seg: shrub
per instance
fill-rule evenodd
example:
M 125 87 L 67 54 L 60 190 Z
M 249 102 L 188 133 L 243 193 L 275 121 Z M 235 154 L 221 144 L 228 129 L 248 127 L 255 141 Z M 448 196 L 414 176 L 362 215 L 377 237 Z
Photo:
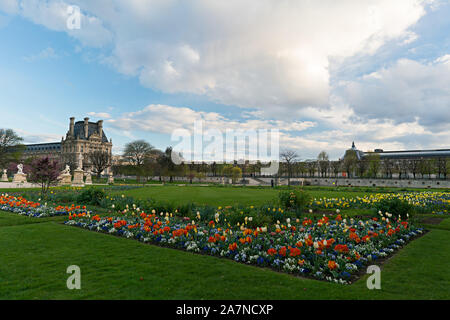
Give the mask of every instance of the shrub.
M 87 188 L 80 193 L 77 198 L 77 202 L 83 204 L 88 204 L 95 205 L 97 206 L 101 204 L 103 199 L 105 198 L 105 193 L 103 190 L 95 188 Z
M 375 208 L 377 211 L 381 211 L 383 213 L 387 212 L 393 214 L 396 218 L 399 214 L 402 219 L 406 219 L 408 214 L 411 216 L 413 213 L 414 209 L 413 205 L 407 202 L 408 201 L 401 200 L 397 198 L 392 198 L 394 199 L 383 199 L 375 204 Z
M 296 190 L 280 191 L 279 196 L 280 206 L 287 210 L 301 211 L 309 205 L 311 199 L 310 195 L 301 189 Z

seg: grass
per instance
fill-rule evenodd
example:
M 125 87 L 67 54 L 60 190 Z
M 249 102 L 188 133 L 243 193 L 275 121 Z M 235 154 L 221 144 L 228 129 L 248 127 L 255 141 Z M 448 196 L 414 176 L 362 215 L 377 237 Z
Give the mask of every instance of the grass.
M 162 201 L 185 204 L 190 202 L 202 205 L 206 204 L 216 206 L 237 205 L 235 204 L 248 205 L 262 205 L 268 203 L 272 203 L 277 200 L 280 189 L 267 187 L 245 187 L 197 186 L 149 186 L 151 187 L 138 188 L 125 191 L 117 191 L 111 193 L 118 195 L 125 194 L 133 197 L 137 199 L 153 198 Z M 368 193 L 361 191 L 357 192 L 351 191 L 341 191 L 323 190 L 316 188 L 310 189 L 306 186 L 305 189 L 313 198 L 327 197 L 329 198 L 362 196 Z
M 449 299 L 450 275 L 447 270 L 450 263 L 450 231 L 433 229 L 424 236 L 410 243 L 382 266 L 382 290 L 367 290 L 366 285 L 367 276 L 348 286 L 301 278 L 268 270 L 236 263 L 230 260 L 201 255 L 145 244 L 129 239 L 125 239 L 62 225 L 59 218 L 35 219 L 15 215 L 10 213 L 0 212 L 0 299 Z M 74 264 L 81 267 L 82 290 L 70 290 L 66 289 L 66 267 Z
M 302 278 L 269 270 L 237 263 L 231 260 L 195 254 L 141 243 L 134 240 L 116 237 L 63 225 L 64 217 L 56 217 L 37 219 L 0 211 L 0 299 L 240 299 L 450 299 L 450 274 L 448 270 L 450 263 L 450 218 L 446 217 L 438 224 L 425 225 L 430 231 L 424 236 L 408 244 L 382 265 L 381 290 L 368 290 L 366 286 L 367 275 L 349 286 Z M 212 205 L 227 205 L 236 203 L 251 204 L 262 204 L 275 198 L 279 191 L 268 188 L 202 187 L 178 187 L 166 186 L 122 191 L 137 198 L 152 196 L 164 201 L 188 202 L 192 201 Z M 78 265 L 81 269 L 81 290 L 67 290 L 66 285 L 66 268 L 71 265 Z M 356 195 L 360 192 L 342 191 L 335 195 L 328 189 L 312 188 L 310 192 L 320 197 Z M 364 214 L 365 211 L 355 211 L 351 214 Z M 420 220 L 428 215 L 419 215 Z

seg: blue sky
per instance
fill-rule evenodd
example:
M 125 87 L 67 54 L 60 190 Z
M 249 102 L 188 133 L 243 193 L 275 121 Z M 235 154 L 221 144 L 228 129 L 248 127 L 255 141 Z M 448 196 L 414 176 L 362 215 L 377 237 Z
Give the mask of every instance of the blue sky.
M 13 128 L 30 143 L 57 141 L 67 132 L 69 117 L 74 115 L 79 121 L 87 115 L 94 121 L 105 119 L 105 133 L 113 140 L 115 153 L 120 153 L 124 144 L 133 139 L 145 139 L 160 149 L 172 144 L 170 133 L 177 128 L 191 128 L 195 119 L 202 117 L 210 128 L 279 128 L 282 133 L 280 140 L 282 148 L 295 148 L 303 159 L 315 158 L 321 150 L 326 150 L 332 158 L 340 157 L 353 140 L 360 149 L 446 148 L 450 145 L 450 10 L 450 1 L 344 1 L 338 5 L 334 2 L 249 1 L 244 4 L 239 1 L 216 2 L 196 1 L 186 4 L 179 1 L 66 1 L 0 0 L 0 127 Z M 81 7 L 81 29 L 73 31 L 66 28 L 68 5 Z

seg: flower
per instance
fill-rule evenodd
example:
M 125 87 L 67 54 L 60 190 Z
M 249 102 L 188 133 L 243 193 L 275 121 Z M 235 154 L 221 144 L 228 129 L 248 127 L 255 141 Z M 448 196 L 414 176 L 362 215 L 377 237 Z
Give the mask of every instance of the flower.
M 331 270 L 333 270 L 337 268 L 338 266 L 336 262 L 331 260 L 329 261 L 328 262 L 328 268 Z

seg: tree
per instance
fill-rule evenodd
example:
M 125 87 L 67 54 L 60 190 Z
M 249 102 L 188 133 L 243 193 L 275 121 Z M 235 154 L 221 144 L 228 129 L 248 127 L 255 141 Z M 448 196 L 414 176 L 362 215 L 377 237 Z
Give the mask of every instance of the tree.
M 449 161 L 445 158 L 438 158 L 436 161 L 437 174 L 438 174 L 437 178 L 440 179 L 442 175 L 444 179 L 446 179 L 447 173 L 447 161 Z
M 365 159 L 358 159 L 356 162 L 357 172 L 358 170 L 358 176 L 361 178 L 363 178 L 369 166 L 369 164 L 367 160 Z
M 172 157 L 172 147 L 167 147 L 165 151 L 159 159 L 159 162 L 162 168 L 164 173 L 170 177 L 170 182 L 174 181 L 173 180 L 173 177 L 175 165 L 172 160 L 171 155 Z
M 426 173 L 427 174 L 429 179 L 431 178 L 431 174 L 433 173 L 435 168 L 434 161 L 430 159 L 422 159 L 420 164 L 420 168 L 419 169 L 423 179 Z
M 343 165 L 343 167 L 349 178 L 351 178 L 355 166 L 358 160 L 355 150 L 350 149 L 348 150 L 347 150 L 344 156 Z
M 149 156 L 151 152 L 154 148 L 152 145 L 147 142 L 143 140 L 136 140 L 125 145 L 124 157 L 128 159 L 132 164 L 136 166 L 140 166 L 144 164 L 144 162 L 145 158 Z
M 331 165 L 333 173 L 335 178 L 337 177 L 341 169 L 342 164 L 341 161 L 334 161 L 330 163 L 332 164 Z
M 108 152 L 99 150 L 95 150 L 97 151 L 90 152 L 88 156 L 91 163 L 93 167 L 94 173 L 96 173 L 97 177 L 97 179 L 100 179 L 101 173 L 107 168 L 111 165 L 111 156 Z
M 227 164 L 222 167 L 222 175 L 226 177 L 230 177 L 232 173 L 233 166 L 229 164 Z
M 309 174 L 309 177 L 313 177 L 315 173 L 316 169 L 317 163 L 316 161 L 312 161 L 310 160 L 305 162 L 306 168 Z
M 318 156 L 319 172 L 320 170 L 321 176 L 322 177 L 326 177 L 328 169 L 330 165 L 329 161 L 329 157 L 327 153 L 325 151 L 321 151 Z
M 130 161 L 133 166 L 135 166 L 136 172 L 138 178 L 138 182 L 140 180 L 140 176 L 142 173 L 142 167 L 144 164 L 146 158 L 150 156 L 151 153 L 154 148 L 151 144 L 143 140 L 136 140 L 125 145 L 124 157 Z
M 414 180 L 416 178 L 416 174 L 418 174 L 420 170 L 420 165 L 421 161 L 416 159 L 413 159 L 408 161 L 408 169 L 413 175 Z
M 377 178 L 380 168 L 380 155 L 377 153 L 370 153 L 365 157 L 368 163 L 368 169 L 367 169 L 369 177 L 373 178 Z
M 392 174 L 394 166 L 394 164 L 393 160 L 389 159 L 384 159 L 382 162 L 383 171 L 387 179 L 388 178 L 392 178 Z
M 290 188 L 290 181 L 292 174 L 292 167 L 294 162 L 298 159 L 298 155 L 295 151 L 291 150 L 285 150 L 281 152 L 280 157 L 281 161 L 284 162 L 287 168 L 288 176 L 288 185 Z
M 238 180 L 242 178 L 242 171 L 239 167 L 235 166 L 236 167 L 233 167 L 231 171 L 232 179 L 233 183 L 236 183 Z
M 41 198 L 45 199 L 50 186 L 56 184 L 58 180 L 60 173 L 61 167 L 60 163 L 56 160 L 51 159 L 50 157 L 46 156 L 47 157 L 38 158 L 33 160 L 30 166 L 30 172 L 28 175 L 28 181 L 39 184 L 41 187 Z
M 18 136 L 12 129 L 0 129 L 0 168 L 6 168 L 9 162 L 14 161 L 18 161 L 25 147 L 20 143 L 23 141 L 23 138 Z

